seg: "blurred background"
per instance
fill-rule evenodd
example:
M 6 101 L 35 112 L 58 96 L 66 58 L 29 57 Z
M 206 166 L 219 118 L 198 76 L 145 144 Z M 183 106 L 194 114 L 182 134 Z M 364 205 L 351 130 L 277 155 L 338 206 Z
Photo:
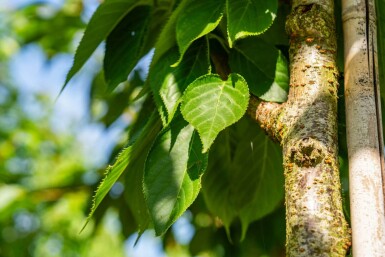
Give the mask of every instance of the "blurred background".
M 104 173 L 106 165 L 113 162 L 115 155 L 126 141 L 130 121 L 136 117 L 137 106 L 125 107 L 124 103 L 131 100 L 137 94 L 147 74 L 148 64 L 151 58 L 151 52 L 142 60 L 126 83 L 122 83 L 112 94 L 107 94 L 102 72 L 103 46 L 99 48 L 88 63 L 59 96 L 67 72 L 72 64 L 73 56 L 86 24 L 99 4 L 99 0 L 0 0 L 0 257 L 50 256 L 117 256 L 142 257 L 175 256 L 284 256 L 284 212 L 282 208 L 252 225 L 246 240 L 241 243 L 230 243 L 220 222 L 205 209 L 203 200 L 199 197 L 190 209 L 183 215 L 163 238 L 155 238 L 152 230 L 146 231 L 134 248 L 134 244 L 137 237 L 135 222 L 126 202 L 129 197 L 125 194 L 124 182 L 117 182 L 101 205 L 84 231 L 79 233 L 85 221 L 92 202 L 92 195 Z

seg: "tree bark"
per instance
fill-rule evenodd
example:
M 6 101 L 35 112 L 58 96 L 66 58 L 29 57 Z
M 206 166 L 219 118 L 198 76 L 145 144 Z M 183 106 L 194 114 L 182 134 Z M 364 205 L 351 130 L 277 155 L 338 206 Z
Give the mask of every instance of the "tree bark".
M 385 255 L 385 225 L 384 202 L 382 175 L 383 166 L 381 117 L 380 110 L 379 91 L 377 66 L 376 23 L 374 0 L 342 0 L 345 53 L 345 92 L 347 137 L 349 161 L 349 174 L 351 209 L 352 234 L 353 238 L 353 252 L 354 256 L 380 257 Z
M 290 38 L 290 89 L 287 102 L 281 104 L 253 101 L 250 105 L 249 111 L 257 120 L 270 136 L 279 142 L 283 148 L 285 176 L 286 230 L 286 253 L 288 257 L 329 256 L 345 256 L 350 244 L 350 237 L 348 225 L 343 215 L 340 189 L 337 136 L 337 105 L 338 73 L 335 62 L 336 52 L 336 41 L 334 19 L 334 8 L 332 0 L 311 1 L 307 0 L 293 0 L 292 10 L 287 20 L 286 28 Z

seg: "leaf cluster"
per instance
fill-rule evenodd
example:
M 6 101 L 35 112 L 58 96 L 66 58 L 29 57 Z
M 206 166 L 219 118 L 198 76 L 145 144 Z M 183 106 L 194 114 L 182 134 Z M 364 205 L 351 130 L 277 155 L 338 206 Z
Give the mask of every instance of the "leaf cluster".
M 269 214 L 283 202 L 283 178 L 281 154 L 278 146 L 272 143 L 257 125 L 244 116 L 249 102 L 250 94 L 267 101 L 282 102 L 286 100 L 288 87 L 287 47 L 288 42 L 283 30 L 284 19 L 288 11 L 288 5 L 276 1 L 248 0 L 220 0 L 206 1 L 184 0 L 179 1 L 167 0 L 107 0 L 99 6 L 90 21 L 77 50 L 72 68 L 69 72 L 64 86 L 79 71 L 101 42 L 106 41 L 103 73 L 93 87 L 93 92 L 97 95 L 99 91 L 110 106 L 121 106 L 105 116 L 110 124 L 127 108 L 134 106 L 138 107 L 129 131 L 129 139 L 113 165 L 107 168 L 105 177 L 96 192 L 90 218 L 119 177 L 124 183 L 128 206 L 140 232 L 153 227 L 157 235 L 164 235 L 168 229 L 185 211 L 203 190 L 205 204 L 213 216 L 219 217 L 231 240 L 231 229 L 235 223 L 241 226 L 240 240 L 244 238 L 249 224 Z M 139 63 L 153 52 L 148 75 L 143 83 L 137 83 Z M 111 96 L 105 97 L 104 92 L 110 92 Z

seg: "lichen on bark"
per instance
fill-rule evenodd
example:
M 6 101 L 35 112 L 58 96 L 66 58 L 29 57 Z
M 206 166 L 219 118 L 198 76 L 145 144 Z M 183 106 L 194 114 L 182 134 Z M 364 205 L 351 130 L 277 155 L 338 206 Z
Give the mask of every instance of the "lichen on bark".
M 285 176 L 286 231 L 286 252 L 288 257 L 315 256 L 345 256 L 350 244 L 350 237 L 348 225 L 343 215 L 339 174 L 337 132 L 337 108 L 338 72 L 336 66 L 336 38 L 335 33 L 333 1 L 329 0 L 318 1 L 294 0 L 292 4 L 292 10 L 287 20 L 286 29 L 290 37 L 290 89 L 287 102 L 282 104 L 270 103 L 253 100 L 250 105 L 249 113 L 253 115 L 270 136 L 281 144 L 283 149 Z

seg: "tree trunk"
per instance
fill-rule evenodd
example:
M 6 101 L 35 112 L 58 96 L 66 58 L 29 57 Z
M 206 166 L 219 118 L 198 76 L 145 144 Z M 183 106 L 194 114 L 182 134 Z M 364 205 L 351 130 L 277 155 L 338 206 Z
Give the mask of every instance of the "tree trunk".
M 293 0 L 292 11 L 287 20 L 287 31 L 290 36 L 290 90 L 287 102 L 282 104 L 252 101 L 249 110 L 265 130 L 282 145 L 283 149 L 285 175 L 286 229 L 286 251 L 288 257 L 329 256 L 345 256 L 350 244 L 349 229 L 343 215 L 340 189 L 337 136 L 337 101 L 338 73 L 335 62 L 336 52 L 336 41 L 334 21 L 334 8 L 332 0 L 313 1 L 305 0 Z
M 349 161 L 349 172 L 353 250 L 354 256 L 380 257 L 385 255 L 385 225 L 384 200 L 382 178 L 383 159 L 382 152 L 382 132 L 379 95 L 378 74 L 377 70 L 376 23 L 374 1 L 370 0 L 343 0 L 343 15 L 345 54 L 345 90 L 347 137 Z

